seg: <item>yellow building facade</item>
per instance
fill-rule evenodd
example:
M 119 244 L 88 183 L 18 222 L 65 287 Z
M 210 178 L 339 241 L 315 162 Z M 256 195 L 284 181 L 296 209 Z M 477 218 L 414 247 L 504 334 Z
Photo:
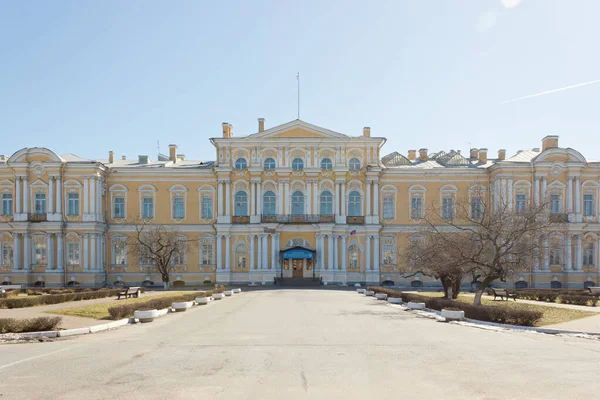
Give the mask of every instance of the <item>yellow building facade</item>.
M 134 159 L 116 158 L 111 151 L 107 160 L 88 160 L 72 154 L 58 155 L 46 148 L 24 148 L 9 157 L 0 156 L 0 255 L 0 281 L 16 284 L 56 286 L 68 285 L 101 286 L 118 282 L 137 284 L 161 281 L 140 255 L 127 252 L 126 238 L 135 232 L 135 220 L 176 226 L 183 238 L 197 242 L 177 264 L 172 280 L 192 286 L 207 282 L 273 282 L 274 278 L 318 278 L 326 282 L 341 283 L 393 281 L 396 285 L 417 286 L 439 285 L 426 277 L 401 275 L 403 250 L 411 240 L 420 240 L 426 205 L 432 203 L 450 214 L 457 198 L 476 191 L 488 193 L 491 199 L 516 207 L 550 198 L 552 211 L 568 221 L 564 231 L 554 232 L 532 265 L 505 285 L 545 287 L 582 287 L 599 281 L 597 264 L 600 256 L 600 229 L 598 210 L 600 179 L 600 162 L 587 161 L 577 150 L 559 147 L 557 135 L 544 137 L 541 149 L 523 150 L 508 158 L 504 149 L 492 158 L 485 149 L 472 149 L 467 156 L 453 150 L 430 153 L 425 149 L 382 155 L 385 138 L 371 136 L 370 128 L 364 128 L 362 135 L 350 136 L 297 120 L 265 130 L 264 120 L 259 118 L 257 133 L 235 137 L 231 124 L 223 123 L 220 135 L 209 140 L 216 150 L 215 161 L 192 161 L 177 153 L 177 146 L 171 144 L 168 155 L 160 155 L 156 161 L 143 154 Z

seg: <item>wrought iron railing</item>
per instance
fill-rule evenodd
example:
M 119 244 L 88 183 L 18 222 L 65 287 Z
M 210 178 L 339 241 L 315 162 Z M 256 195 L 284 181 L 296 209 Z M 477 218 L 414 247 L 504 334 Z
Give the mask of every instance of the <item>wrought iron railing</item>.
M 273 223 L 296 224 L 307 224 L 323 222 L 334 222 L 334 216 L 324 215 L 298 214 L 294 214 L 290 215 L 261 215 L 261 222 L 266 223 Z
M 365 219 L 364 216 L 347 216 L 346 219 L 346 223 L 349 224 L 364 224 Z
M 29 213 L 28 216 L 28 220 L 31 222 L 43 222 L 47 221 L 47 214 L 45 213 Z
M 249 224 L 250 222 L 250 217 L 248 216 L 232 216 L 232 223 L 235 224 Z

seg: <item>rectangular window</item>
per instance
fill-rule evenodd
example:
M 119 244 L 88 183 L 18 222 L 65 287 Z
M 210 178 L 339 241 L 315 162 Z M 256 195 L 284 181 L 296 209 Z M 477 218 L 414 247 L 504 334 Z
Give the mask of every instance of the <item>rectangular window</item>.
M 558 247 L 553 247 L 550 249 L 549 260 L 550 265 L 561 265 L 561 249 Z
M 153 213 L 153 198 L 149 197 L 145 197 L 144 196 L 142 205 L 143 205 L 142 213 L 142 217 L 145 218 L 150 219 L 148 218 L 153 218 L 154 214 Z
M 202 218 L 205 219 L 212 219 L 213 217 L 213 203 L 212 198 L 208 197 L 204 198 L 202 198 Z
M 126 263 L 126 254 L 125 241 L 123 240 L 114 240 L 113 243 L 112 260 L 112 264 L 115 265 L 125 265 Z
M 146 248 L 142 248 L 140 252 L 140 266 L 150 266 L 154 264 L 151 256 L 151 252 L 147 249 Z
M 45 265 L 47 262 L 47 258 L 46 243 L 36 243 L 35 246 L 35 264 L 38 265 Z
M 386 265 L 393 265 L 394 261 L 394 253 L 393 244 L 384 244 L 383 247 L 383 264 Z
M 113 201 L 113 206 L 114 218 L 125 218 L 125 201 L 124 197 L 115 197 Z
M 383 218 L 386 219 L 394 219 L 394 198 L 392 197 L 385 197 L 383 203 Z
M 515 197 L 515 207 L 516 213 L 520 215 L 524 214 L 526 206 L 527 198 L 526 194 L 517 194 Z
M 560 197 L 558 194 L 551 194 L 550 197 L 550 208 L 551 214 L 560 214 L 561 212 Z
M 177 219 L 181 219 L 185 218 L 185 213 L 184 198 L 182 197 L 174 197 L 173 200 L 173 218 Z
M 442 204 L 443 210 L 442 209 L 443 214 L 443 218 L 451 220 L 454 216 L 454 202 L 452 197 L 444 197 L 443 200 L 443 206 Z
M 474 220 L 480 220 L 483 216 L 482 203 L 482 199 L 478 197 L 473 197 L 471 200 L 471 219 Z
M 238 268 L 241 269 L 245 269 L 246 267 L 246 255 L 240 255 L 242 254 L 238 255 Z
M 77 193 L 69 193 L 68 196 L 68 215 L 79 215 L 79 194 Z
M 0 244 L 2 248 L 2 256 L 1 263 L 0 265 L 7 266 L 12 266 L 13 264 L 14 255 L 13 250 L 13 244 L 11 243 L 4 242 Z
M 411 218 L 414 219 L 418 219 L 423 218 L 422 205 L 422 198 L 420 197 L 412 197 L 411 200 Z
M 583 265 L 590 266 L 596 265 L 595 264 L 594 255 L 595 251 L 595 248 L 594 243 L 584 243 L 583 248 Z
M 35 214 L 45 214 L 46 212 L 46 195 L 43 193 L 36 193 L 35 196 L 35 211 L 34 209 Z
M 212 245 L 210 244 L 202 244 L 202 249 L 201 247 L 202 255 L 202 265 L 212 265 L 213 263 L 213 256 Z
M 595 212 L 594 207 L 594 195 L 592 194 L 584 194 L 583 199 L 584 197 L 584 216 L 593 216 Z
M 185 264 L 184 259 L 184 254 L 183 254 L 179 252 L 175 252 L 177 253 L 173 253 L 172 260 L 172 265 L 179 266 L 180 266 Z
M 76 266 L 80 264 L 80 248 L 79 243 L 67 243 L 67 264 L 70 266 Z
M 8 216 L 12 215 L 13 211 L 13 201 L 12 194 L 10 193 L 4 193 L 2 196 L 2 215 L 7 216 Z

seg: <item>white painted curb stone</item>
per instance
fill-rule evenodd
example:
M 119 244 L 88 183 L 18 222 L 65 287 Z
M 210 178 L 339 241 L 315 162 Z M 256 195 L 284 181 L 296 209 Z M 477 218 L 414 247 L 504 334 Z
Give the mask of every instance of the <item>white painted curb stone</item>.
M 409 310 L 410 309 L 421 310 L 425 309 L 425 303 L 423 303 L 409 302 L 407 306 Z
M 212 295 L 212 298 L 215 300 L 220 300 L 224 298 L 226 296 L 222 293 L 216 293 Z
M 156 318 L 158 317 L 159 311 L 156 309 L 152 309 L 154 310 L 150 310 L 140 311 L 136 310 L 134 313 L 134 318 L 139 320 L 141 323 L 151 322 Z
M 242 289 L 241 291 L 241 288 L 235 288 L 231 291 L 234 293 L 241 293 Z
M 28 337 L 40 337 L 55 338 L 59 335 L 57 331 L 41 331 L 39 332 L 34 332 L 18 333 L 21 335 Z
M 445 318 L 447 320 L 464 320 L 465 316 L 464 315 L 464 311 L 459 311 L 442 309 L 441 312 L 441 317 Z
M 76 335 L 80 335 L 90 333 L 90 328 L 88 327 L 84 327 L 86 328 L 78 328 L 59 331 L 58 332 L 58 336 L 60 337 L 64 337 Z
M 400 298 L 396 298 L 388 297 L 388 302 L 392 304 L 402 304 L 402 299 Z
M 200 298 L 196 298 L 195 300 L 198 305 L 207 305 L 210 301 L 210 297 L 198 297 Z
M 188 301 L 190 302 L 173 302 L 172 304 L 172 308 L 174 308 L 176 312 L 182 312 L 187 310 L 187 309 L 192 307 L 194 302 L 192 301 Z
M 366 291 L 363 293 L 367 296 L 374 296 L 375 292 L 374 294 L 374 291 Z
M 171 308 L 166 308 L 157 311 L 157 317 L 161 317 L 167 315 L 169 313 L 170 309 Z
M 378 293 L 374 295 L 377 300 L 386 300 L 387 298 L 387 294 L 383 293 Z
M 357 282 L 357 283 L 354 284 L 355 287 L 361 287 L 361 284 Z
M 108 324 L 103 324 L 101 325 L 90 326 L 89 328 L 89 332 L 91 333 L 94 333 L 107 330 L 109 329 Z
M 366 290 L 367 289 L 361 288 L 360 288 L 356 290 L 358 292 L 356 293 L 363 294 L 364 294 Z
M 231 296 L 233 295 L 233 291 L 231 290 L 226 290 L 228 291 L 224 291 L 223 294 L 226 296 Z

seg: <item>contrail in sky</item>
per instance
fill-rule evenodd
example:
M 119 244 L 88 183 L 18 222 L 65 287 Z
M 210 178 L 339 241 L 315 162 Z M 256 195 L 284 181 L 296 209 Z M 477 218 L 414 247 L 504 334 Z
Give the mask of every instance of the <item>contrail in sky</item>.
M 552 93 L 566 90 L 574 88 L 593 84 L 598 83 L 600 82 L 600 80 L 593 80 L 595 81 L 591 81 L 577 84 L 561 88 L 559 88 L 542 92 L 535 94 L 526 96 L 505 101 L 500 104 L 505 104 L 522 100 L 535 97 L 546 95 Z

